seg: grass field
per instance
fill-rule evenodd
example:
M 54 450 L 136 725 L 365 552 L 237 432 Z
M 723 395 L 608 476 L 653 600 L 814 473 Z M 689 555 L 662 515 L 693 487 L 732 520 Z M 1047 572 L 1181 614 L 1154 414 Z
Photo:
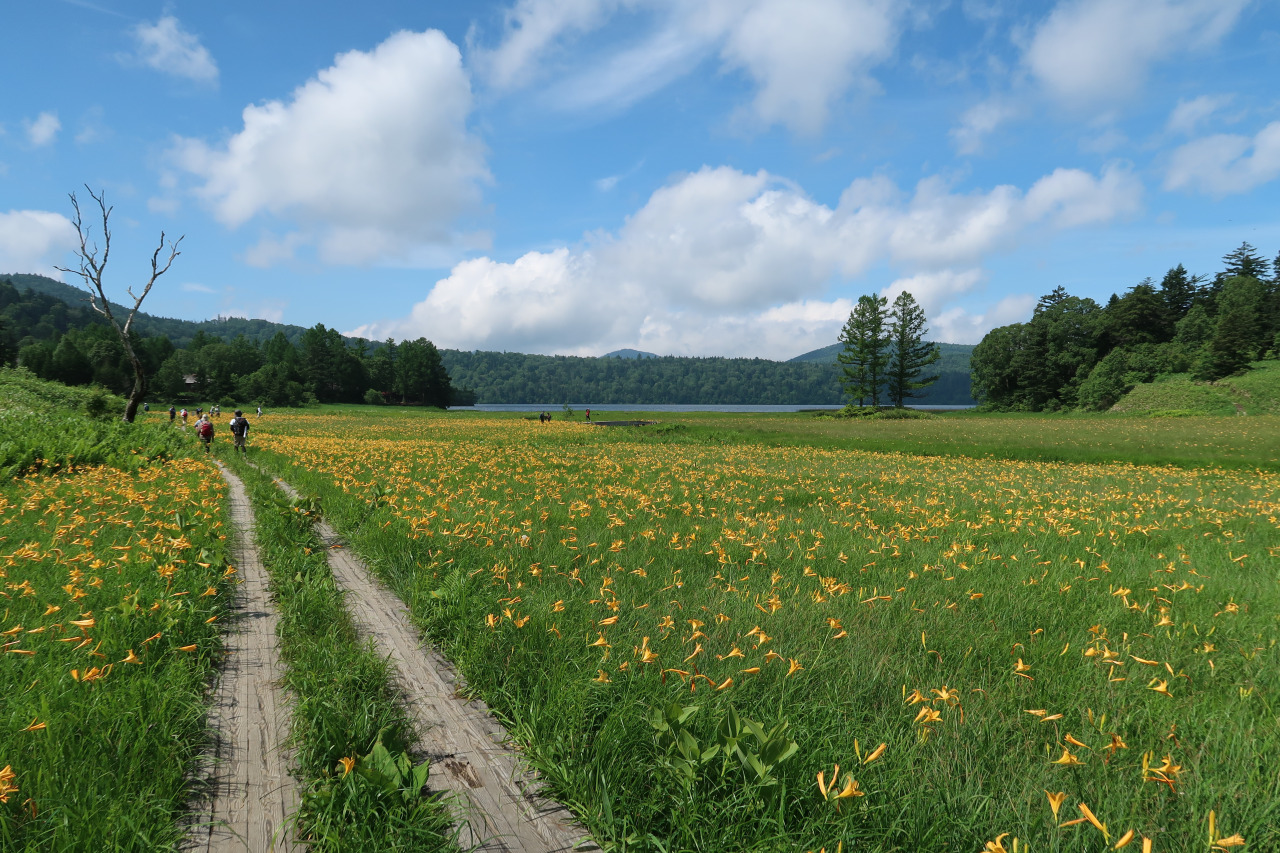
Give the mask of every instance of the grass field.
M 957 417 L 849 424 L 809 416 L 662 416 L 661 429 L 603 429 L 559 421 L 545 426 L 519 418 L 367 409 L 269 417 L 254 424 L 257 456 L 313 496 L 458 664 L 472 688 L 506 719 L 558 796 L 573 805 L 600 839 L 615 849 L 700 850 L 978 850 L 990 844 L 1033 851 L 1102 850 L 1124 846 L 1161 851 L 1280 848 L 1280 728 L 1277 724 L 1280 501 L 1276 426 L 1270 418 Z M 1103 462 L 1132 457 L 1181 467 L 1147 467 Z

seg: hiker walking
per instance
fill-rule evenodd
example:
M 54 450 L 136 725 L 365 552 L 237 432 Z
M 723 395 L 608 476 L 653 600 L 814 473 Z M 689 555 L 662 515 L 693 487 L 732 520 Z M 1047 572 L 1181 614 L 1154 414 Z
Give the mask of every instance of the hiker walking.
M 259 419 L 262 415 L 262 408 L 261 406 L 257 406 L 256 414 Z
M 588 407 L 585 410 L 585 417 L 586 421 L 590 421 L 591 419 L 591 411 Z
M 171 427 L 174 423 L 176 415 L 176 409 L 172 404 L 169 408 L 169 420 Z
M 242 410 L 235 410 L 234 416 L 229 423 L 230 428 L 234 438 L 234 447 L 239 450 L 247 456 L 246 441 L 250 426 L 248 420 L 244 418 Z
M 187 428 L 188 424 L 189 413 L 185 406 L 180 412 L 180 417 L 182 421 L 182 426 L 184 430 Z
M 204 446 L 206 454 L 211 454 L 211 445 L 214 434 L 214 427 L 208 415 L 201 418 L 196 427 L 197 436 Z

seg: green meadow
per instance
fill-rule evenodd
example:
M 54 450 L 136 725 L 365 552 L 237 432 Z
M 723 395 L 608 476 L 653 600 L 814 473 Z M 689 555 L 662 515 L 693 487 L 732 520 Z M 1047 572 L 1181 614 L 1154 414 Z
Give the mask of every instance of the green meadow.
M 514 415 L 335 409 L 265 418 L 255 425 L 252 453 L 311 497 L 410 608 L 416 620 L 459 666 L 472 690 L 501 715 L 554 794 L 571 805 L 607 848 L 633 850 L 997 850 L 1072 851 L 1150 845 L 1152 850 L 1269 849 L 1280 844 L 1280 728 L 1276 724 L 1280 486 L 1275 424 L 1267 417 L 1146 418 L 947 415 L 904 421 L 749 415 L 657 415 L 657 426 L 606 428 L 558 419 L 546 425 Z

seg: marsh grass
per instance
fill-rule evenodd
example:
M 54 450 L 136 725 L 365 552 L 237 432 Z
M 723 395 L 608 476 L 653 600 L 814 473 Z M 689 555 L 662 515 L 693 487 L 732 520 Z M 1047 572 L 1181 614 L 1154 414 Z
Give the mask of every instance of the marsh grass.
M 775 446 L 748 427 L 702 440 L 655 440 L 636 433 L 486 417 L 348 414 L 293 418 L 259 430 L 260 457 L 324 503 L 326 512 L 457 664 L 471 688 L 505 718 L 558 797 L 573 805 L 599 839 L 616 849 L 769 849 L 975 850 L 1006 832 L 1038 851 L 1101 850 L 1130 828 L 1163 851 L 1205 849 L 1211 810 L 1221 838 L 1240 832 L 1254 850 L 1280 846 L 1280 731 L 1274 723 L 1280 664 L 1277 637 L 1280 476 L 1264 470 L 1184 469 L 869 453 L 828 447 L 829 435 L 795 426 L 811 443 Z M 688 783 L 648 720 L 653 707 L 698 706 L 687 727 L 698 745 L 713 744 L 730 710 L 770 727 L 783 723 L 799 750 L 763 785 L 734 760 L 711 757 Z M 1096 445 L 1096 419 L 1054 421 L 1064 444 Z M 851 774 L 863 796 L 821 797 L 815 776 L 839 764 L 841 791 Z M 1083 822 L 1081 803 L 1107 826 L 1107 835 Z M 1066 795 L 1056 817 L 1045 792 Z

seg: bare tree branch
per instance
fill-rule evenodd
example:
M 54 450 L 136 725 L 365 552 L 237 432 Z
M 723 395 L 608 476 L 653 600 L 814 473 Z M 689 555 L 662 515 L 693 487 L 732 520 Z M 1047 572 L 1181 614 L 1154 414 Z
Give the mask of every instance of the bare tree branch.
M 97 243 L 91 243 L 92 226 L 85 226 L 77 197 L 74 192 L 69 194 L 74 213 L 74 223 L 79 239 L 78 268 L 54 267 L 60 271 L 79 276 L 88 294 L 91 307 L 108 320 L 117 333 L 135 372 L 135 384 L 125 411 L 124 420 L 132 422 L 138 406 L 146 392 L 147 384 L 144 368 L 132 345 L 130 334 L 133 322 L 143 301 L 159 278 L 166 273 L 180 253 L 178 247 L 183 238 L 167 243 L 165 232 L 161 231 L 159 243 L 151 258 L 151 274 L 140 295 L 136 295 L 130 286 L 126 290 L 134 302 L 122 327 L 114 314 L 104 289 L 103 274 L 109 258 L 111 239 L 109 220 L 113 207 L 108 207 L 105 201 L 105 191 L 97 194 L 86 184 L 86 190 L 99 207 L 103 244 L 100 259 Z M 169 253 L 167 261 L 161 266 L 158 259 L 167 246 Z

